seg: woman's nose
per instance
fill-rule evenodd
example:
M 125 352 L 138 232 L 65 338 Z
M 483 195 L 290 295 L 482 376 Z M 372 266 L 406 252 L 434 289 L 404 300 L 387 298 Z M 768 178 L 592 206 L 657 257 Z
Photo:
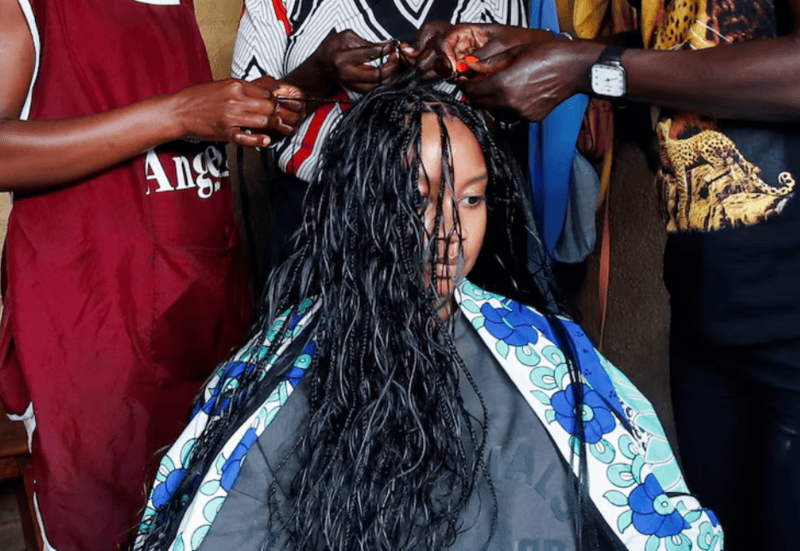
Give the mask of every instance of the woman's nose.
M 447 224 L 448 225 L 443 224 L 440 233 L 440 239 L 449 243 L 457 243 L 466 239 L 467 237 L 467 228 L 464 227 L 457 223 Z
M 439 253 L 441 257 L 445 257 L 451 262 L 457 259 L 461 251 L 461 245 L 467 237 L 467 229 L 459 224 L 457 220 L 453 220 L 454 216 L 448 215 L 441 225 L 438 240 L 440 249 Z
M 467 228 L 464 227 L 460 218 L 452 202 L 448 202 L 442 212 L 442 222 L 440 228 L 440 237 L 449 239 L 450 240 L 461 238 L 463 240 L 466 236 Z

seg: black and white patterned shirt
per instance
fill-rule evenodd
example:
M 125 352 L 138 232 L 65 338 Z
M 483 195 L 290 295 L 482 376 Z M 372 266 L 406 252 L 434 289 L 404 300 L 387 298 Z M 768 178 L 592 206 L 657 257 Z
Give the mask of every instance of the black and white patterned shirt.
M 452 23 L 489 22 L 527 26 L 526 0 L 245 0 L 245 10 L 240 22 L 233 56 L 232 76 L 250 81 L 266 75 L 281 79 L 294 70 L 316 51 L 323 40 L 331 33 L 351 29 L 368 42 L 379 42 L 392 38 L 414 44 L 418 28 L 428 21 L 448 21 Z M 341 104 L 327 103 L 306 118 L 294 136 L 284 140 L 276 146 L 276 153 L 281 169 L 306 181 L 312 180 L 324 138 L 341 118 L 343 111 Z M 360 95 L 353 92 L 339 93 L 339 99 L 356 99 Z

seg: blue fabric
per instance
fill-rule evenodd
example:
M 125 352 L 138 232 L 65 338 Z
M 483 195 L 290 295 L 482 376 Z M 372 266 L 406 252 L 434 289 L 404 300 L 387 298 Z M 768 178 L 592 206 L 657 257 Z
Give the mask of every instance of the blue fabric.
M 619 415 L 621 420 L 628 425 L 621 402 L 606 369 L 602 366 L 598 354 L 593 345 L 580 326 L 571 321 L 564 320 L 564 325 L 571 339 L 578 368 L 592 387 Z
M 568 99 L 553 110 L 549 116 L 540 123 L 531 123 L 529 131 L 529 158 L 534 210 L 541 238 L 551 259 L 564 225 L 570 186 L 570 176 L 577 138 L 588 101 L 587 95 L 578 94 Z M 558 17 L 554 0 L 530 0 L 530 28 L 549 29 L 557 33 L 559 29 Z
M 496 309 L 487 302 L 482 305 L 480 311 L 486 320 L 483 325 L 493 337 L 513 346 L 521 346 L 538 340 L 538 332 L 561 348 L 561 343 L 547 318 L 534 309 L 511 299 L 494 295 L 504 307 Z M 595 391 L 600 394 L 619 415 L 621 419 L 625 419 L 623 408 L 614 386 L 593 345 L 580 326 L 569 320 L 561 320 L 572 344 L 574 358 L 580 371 Z M 466 285 L 476 286 L 467 281 Z

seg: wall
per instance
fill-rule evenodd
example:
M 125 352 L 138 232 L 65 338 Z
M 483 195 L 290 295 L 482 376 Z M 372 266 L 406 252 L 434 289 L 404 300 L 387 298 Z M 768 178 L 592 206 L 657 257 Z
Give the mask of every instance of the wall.
M 648 167 L 645 152 L 648 140 L 646 132 L 643 137 L 621 136 L 618 143 L 610 187 L 610 270 L 608 292 L 608 303 L 603 353 L 616 365 L 627 374 L 645 395 L 652 401 L 664 424 L 671 442 L 676 447 L 668 374 L 669 296 L 663 284 L 662 259 L 666 233 L 654 184 L 654 176 Z M 598 245 L 588 260 L 586 279 L 576 302 L 583 316 L 582 325 L 595 343 L 599 340 L 598 290 L 599 240 Z M 602 221 L 598 216 L 598 233 Z
M 196 16 L 205 42 L 215 79 L 223 79 L 229 76 L 233 49 L 238 23 L 242 8 L 242 0 L 195 0 Z

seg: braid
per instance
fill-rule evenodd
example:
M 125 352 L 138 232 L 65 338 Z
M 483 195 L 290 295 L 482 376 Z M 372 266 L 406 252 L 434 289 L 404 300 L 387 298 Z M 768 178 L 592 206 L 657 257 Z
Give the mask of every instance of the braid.
M 316 299 L 313 359 L 305 375 L 310 413 L 308 423 L 278 465 L 275 473 L 299 466 L 285 499 L 278 498 L 277 476 L 270 486 L 268 497 L 270 536 L 261 549 L 274 548 L 283 533 L 293 549 L 377 550 L 448 549 L 456 542 L 463 514 L 480 478 L 487 480 L 494 507 L 487 546 L 497 529 L 497 498 L 485 458 L 489 415 L 483 398 L 450 337 L 451 324 L 440 319 L 436 264 L 442 254 L 435 240 L 446 217 L 442 207 L 445 185 L 453 186 L 453 160 L 445 119 L 457 118 L 474 134 L 484 154 L 489 176 L 487 237 L 469 279 L 488 290 L 536 307 L 547 316 L 568 359 L 570 377 L 578 381 L 578 369 L 550 289 L 550 275 L 531 218 L 524 177 L 516 164 L 498 149 L 480 115 L 472 107 L 410 80 L 373 91 L 352 107 L 326 141 L 317 177 L 310 186 L 296 253 L 270 276 L 262 316 L 252 335 L 263 333 L 289 307 L 287 322 L 295 318 L 299 302 L 308 297 Z M 220 417 L 201 435 L 180 489 L 158 514 L 167 528 L 157 527 L 145 533 L 146 548 L 161 548 L 176 531 L 183 503 L 193 495 L 192 478 L 203 474 L 242 415 L 288 372 L 291 362 L 279 363 L 264 376 L 266 364 L 288 337 L 282 327 L 257 365 L 246 371 L 240 387 L 225 392 L 230 401 Z M 421 215 L 426 204 L 419 190 L 422 143 L 422 117 L 430 112 L 437 116 L 442 148 L 441 161 L 442 177 L 432 231 L 427 233 Z M 474 418 L 466 409 L 458 383 L 462 375 L 478 397 L 483 414 Z M 581 477 L 574 510 L 577 529 L 587 502 L 584 452 L 578 458 Z M 457 208 L 453 208 L 454 231 L 462 238 Z M 575 404 L 583 403 L 580 390 Z

